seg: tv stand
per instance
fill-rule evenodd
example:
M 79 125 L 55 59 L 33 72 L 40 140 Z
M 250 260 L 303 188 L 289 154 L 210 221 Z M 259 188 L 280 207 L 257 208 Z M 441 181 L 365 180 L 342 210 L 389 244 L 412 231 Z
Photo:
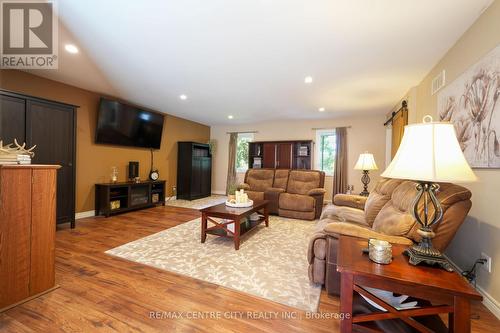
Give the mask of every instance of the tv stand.
M 134 210 L 148 208 L 160 205 L 165 205 L 165 199 L 166 189 L 164 180 L 156 181 L 125 182 L 107 183 L 100 183 L 95 185 L 95 216 L 103 215 L 107 217 L 116 214 Z

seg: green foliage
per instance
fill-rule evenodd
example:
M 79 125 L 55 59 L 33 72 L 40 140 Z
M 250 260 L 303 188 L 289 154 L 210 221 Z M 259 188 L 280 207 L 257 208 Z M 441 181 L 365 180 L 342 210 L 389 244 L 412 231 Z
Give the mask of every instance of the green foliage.
M 233 184 L 229 185 L 228 191 L 228 195 L 234 195 L 237 189 L 237 185 L 236 184 Z
M 237 145 L 236 158 L 236 169 L 239 170 L 244 171 L 249 168 L 248 167 L 248 162 L 249 146 L 248 142 L 252 140 L 251 139 L 247 137 L 238 137 Z
M 321 140 L 320 144 L 321 150 L 320 149 L 321 154 L 320 159 L 321 170 L 328 174 L 333 174 L 336 150 L 336 138 L 335 134 L 327 134 L 321 136 Z

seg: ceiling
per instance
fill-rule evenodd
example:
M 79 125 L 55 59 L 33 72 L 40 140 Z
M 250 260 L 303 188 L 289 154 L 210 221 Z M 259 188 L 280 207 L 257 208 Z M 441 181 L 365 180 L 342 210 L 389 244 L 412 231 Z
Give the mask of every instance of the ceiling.
M 60 33 L 59 70 L 32 71 L 39 75 L 101 93 L 119 97 L 132 103 L 206 124 L 236 124 L 277 119 L 322 119 L 348 115 L 383 114 L 389 111 L 410 88 L 418 83 L 493 0 L 346 0 L 342 1 L 328 0 L 195 0 L 161 1 L 87 0 L 83 1 L 59 1 Z M 73 43 L 81 49 L 77 55 L 64 52 L 65 43 Z M 312 84 L 303 83 L 306 76 L 313 76 Z M 180 94 L 188 95 L 186 101 L 179 98 Z M 319 107 L 324 107 L 326 112 L 318 112 Z

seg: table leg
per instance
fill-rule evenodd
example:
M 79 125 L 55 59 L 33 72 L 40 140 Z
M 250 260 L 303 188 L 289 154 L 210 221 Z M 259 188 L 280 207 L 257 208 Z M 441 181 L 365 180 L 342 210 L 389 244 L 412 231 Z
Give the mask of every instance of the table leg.
M 234 233 L 234 244 L 235 250 L 239 250 L 240 242 L 240 219 L 238 218 L 234 220 L 235 227 L 234 228 L 235 232 Z
M 471 330 L 471 321 L 470 304 L 469 300 L 463 297 L 455 296 L 454 299 L 454 313 L 450 317 L 450 322 L 449 324 L 450 328 L 449 332 L 462 333 L 469 333 Z
M 207 217 L 206 213 L 202 213 L 201 226 L 201 243 L 203 243 L 206 241 L 206 237 L 207 221 Z
M 340 323 L 340 333 L 352 333 L 352 313 L 353 291 L 353 278 L 352 274 L 348 273 L 341 273 L 340 299 L 340 313 L 344 316 Z
M 269 214 L 268 205 L 265 205 L 264 210 L 265 226 L 268 227 L 269 225 Z

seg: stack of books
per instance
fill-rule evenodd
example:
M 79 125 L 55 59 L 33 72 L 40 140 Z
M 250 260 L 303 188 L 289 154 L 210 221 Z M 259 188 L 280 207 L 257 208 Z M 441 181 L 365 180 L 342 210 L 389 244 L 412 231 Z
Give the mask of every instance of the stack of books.
M 262 158 L 258 157 L 254 157 L 253 164 L 253 168 L 261 168 L 262 166 Z
M 31 159 L 30 155 L 20 154 L 16 154 L 14 153 L 10 154 L 0 153 L 0 165 L 6 165 L 27 164 L 31 164 Z

